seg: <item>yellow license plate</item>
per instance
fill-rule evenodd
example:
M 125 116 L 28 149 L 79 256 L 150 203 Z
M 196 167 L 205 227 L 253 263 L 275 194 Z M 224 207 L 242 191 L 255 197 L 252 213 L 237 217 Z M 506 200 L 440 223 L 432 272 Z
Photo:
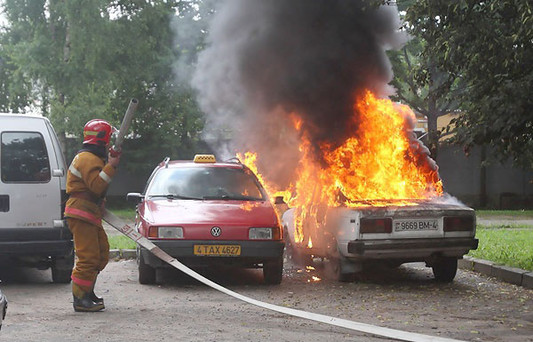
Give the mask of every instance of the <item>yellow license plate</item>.
M 241 253 L 241 245 L 194 245 L 194 255 L 205 256 L 239 256 Z

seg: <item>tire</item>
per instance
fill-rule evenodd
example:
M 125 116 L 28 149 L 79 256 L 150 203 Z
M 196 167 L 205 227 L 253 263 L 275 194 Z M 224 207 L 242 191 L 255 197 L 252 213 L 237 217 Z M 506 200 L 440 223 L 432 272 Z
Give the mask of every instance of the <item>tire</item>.
M 332 275 L 335 280 L 341 282 L 351 282 L 355 281 L 356 277 L 356 273 L 354 271 L 354 265 L 349 262 L 341 253 L 339 249 L 337 241 L 335 240 L 331 247 L 328 257 L 331 266 L 330 270 L 330 274 L 333 273 Z
M 139 277 L 138 279 L 140 284 L 150 285 L 151 284 L 155 284 L 156 280 L 156 269 L 150 266 L 144 262 L 144 258 L 141 252 L 141 250 L 138 250 L 138 269 Z
M 352 272 L 347 272 L 345 269 L 345 264 L 349 261 L 347 261 L 341 256 L 331 259 L 333 266 L 333 270 L 335 279 L 340 282 L 351 282 L 355 281 L 355 278 L 356 274 Z
M 438 261 L 434 264 L 433 263 L 432 268 L 435 279 L 437 282 L 446 283 L 452 282 L 456 275 L 457 271 L 457 259 L 453 258 L 445 258 Z
M 52 280 L 55 283 L 70 283 L 71 279 L 72 270 L 74 265 L 74 252 L 72 251 L 69 255 L 60 258 L 56 258 L 51 266 Z
M 263 266 L 263 270 L 264 280 L 265 284 L 273 285 L 277 285 L 281 283 L 282 279 L 283 269 L 283 258 L 282 256 L 272 261 L 266 262 Z
M 303 251 L 302 249 L 293 246 L 291 256 L 292 254 L 292 260 L 295 265 L 304 267 L 313 265 L 313 260 L 311 256 Z

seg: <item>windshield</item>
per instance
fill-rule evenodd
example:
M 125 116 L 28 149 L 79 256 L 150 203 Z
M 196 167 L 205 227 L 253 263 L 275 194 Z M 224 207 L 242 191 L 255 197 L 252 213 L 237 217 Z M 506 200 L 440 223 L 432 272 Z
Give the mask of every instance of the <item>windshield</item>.
M 219 167 L 185 167 L 181 168 L 167 168 L 159 170 L 149 187 L 146 195 L 150 197 L 165 197 L 171 199 L 198 199 L 249 200 L 260 201 L 265 200 L 265 195 L 258 182 L 252 172 L 246 169 L 242 169 Z

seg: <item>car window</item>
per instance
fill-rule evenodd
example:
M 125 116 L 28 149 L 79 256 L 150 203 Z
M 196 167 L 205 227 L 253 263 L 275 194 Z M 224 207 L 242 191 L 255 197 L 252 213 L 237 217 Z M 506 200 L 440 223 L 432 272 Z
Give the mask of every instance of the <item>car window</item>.
M 254 176 L 249 170 L 232 168 L 216 167 L 201 168 L 197 167 L 169 168 L 161 169 L 154 177 L 147 191 L 147 196 L 162 195 L 173 195 L 177 197 L 196 199 L 260 200 L 265 200 L 265 194 Z
M 3 132 L 1 136 L 0 160 L 1 166 L 1 178 L 3 182 L 49 182 L 51 177 L 49 159 L 43 136 L 37 132 Z

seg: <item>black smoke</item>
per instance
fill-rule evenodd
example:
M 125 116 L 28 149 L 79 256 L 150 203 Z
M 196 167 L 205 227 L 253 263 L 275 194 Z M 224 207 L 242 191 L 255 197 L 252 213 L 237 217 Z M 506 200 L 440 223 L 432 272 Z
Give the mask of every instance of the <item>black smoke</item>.
M 202 109 L 209 115 L 206 129 L 216 146 L 229 145 L 229 155 L 233 150 L 252 149 L 260 152 L 263 159 L 279 160 L 281 155 L 288 162 L 297 160 L 297 140 L 289 116 L 294 113 L 303 118 L 303 130 L 315 147 L 325 142 L 334 148 L 357 132 L 357 120 L 353 120 L 354 112 L 354 96 L 367 89 L 381 96 L 390 94 L 388 83 L 392 77 L 391 67 L 384 50 L 401 45 L 404 36 L 398 32 L 400 25 L 396 8 L 389 6 L 377 7 L 374 1 L 340 0 L 228 0 L 221 3 L 209 28 L 208 46 L 200 55 L 193 80 Z

